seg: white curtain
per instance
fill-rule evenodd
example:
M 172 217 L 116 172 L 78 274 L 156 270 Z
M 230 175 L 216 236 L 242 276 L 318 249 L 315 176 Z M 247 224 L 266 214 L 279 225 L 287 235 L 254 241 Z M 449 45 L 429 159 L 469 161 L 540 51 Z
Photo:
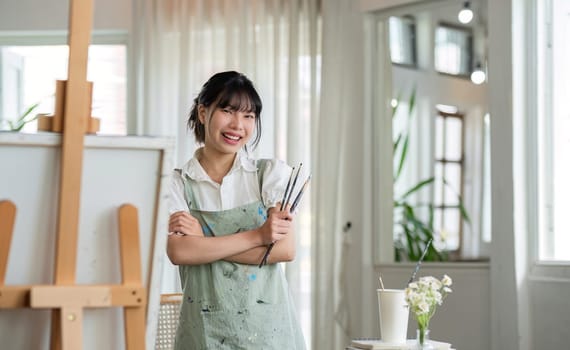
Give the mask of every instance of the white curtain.
M 264 105 L 262 116 L 263 136 L 257 151 L 258 156 L 277 156 L 293 163 L 305 160 L 309 139 L 309 129 L 297 126 L 308 125 L 311 117 L 317 113 L 320 45 L 319 0 L 145 0 L 139 3 L 135 1 L 135 30 L 137 37 L 134 52 L 138 57 L 139 67 L 134 78 L 138 89 L 136 118 L 136 133 L 141 134 L 163 135 L 176 137 L 177 149 L 176 163 L 181 164 L 191 156 L 195 148 L 194 140 L 185 128 L 187 116 L 193 100 L 206 80 L 214 73 L 225 70 L 237 70 L 247 75 L 255 84 L 262 98 Z
M 360 261 L 348 261 L 348 256 L 352 255 L 351 246 L 355 241 L 350 239 L 350 235 L 356 233 L 355 226 L 346 236 L 343 232 L 343 226 L 348 214 L 355 210 L 345 203 L 352 195 L 348 192 L 360 193 L 363 182 L 361 177 L 349 179 L 347 175 L 354 172 L 349 169 L 350 164 L 362 163 L 349 158 L 361 157 L 363 144 L 361 127 L 364 116 L 363 71 L 364 62 L 363 57 L 363 17 L 358 8 L 358 3 L 350 0 L 331 0 L 323 2 L 323 50 L 321 104 L 321 112 L 318 119 L 314 121 L 313 136 L 315 160 L 314 203 L 314 237 L 313 244 L 314 248 L 313 323 L 313 350 L 342 349 L 348 344 L 360 317 L 360 304 L 349 301 L 348 288 L 360 292 L 361 285 L 350 286 L 348 281 L 353 279 L 355 274 L 348 275 L 351 265 L 361 265 Z M 361 216 L 354 225 L 360 228 Z
M 181 166 L 193 153 L 196 147 L 193 136 L 186 128 L 187 117 L 193 100 L 206 80 L 214 73 L 226 70 L 237 70 L 247 75 L 255 84 L 263 100 L 262 123 L 262 138 L 255 152 L 256 157 L 277 157 L 294 166 L 302 161 L 306 176 L 311 170 L 311 126 L 319 108 L 321 27 L 320 18 L 320 0 L 146 0 L 133 2 L 134 24 L 131 52 L 136 58 L 135 69 L 131 72 L 136 105 L 135 133 L 175 137 L 176 146 L 174 166 Z M 296 222 L 299 248 L 296 263 L 287 264 L 286 272 L 309 342 L 310 338 L 310 219 L 311 200 L 306 195 Z M 165 258 L 163 292 L 179 291 L 175 270 Z

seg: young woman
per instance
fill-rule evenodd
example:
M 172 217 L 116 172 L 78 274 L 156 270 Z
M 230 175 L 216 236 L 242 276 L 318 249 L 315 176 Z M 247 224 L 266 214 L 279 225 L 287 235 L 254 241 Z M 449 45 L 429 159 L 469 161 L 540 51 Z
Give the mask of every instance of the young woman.
M 176 349 L 241 349 L 288 350 L 305 349 L 304 341 L 294 310 L 285 277 L 278 263 L 294 260 L 295 254 L 293 216 L 287 208 L 280 212 L 280 203 L 291 169 L 283 162 L 273 159 L 255 160 L 248 158 L 247 145 L 253 138 L 252 147 L 259 142 L 261 127 L 260 115 L 262 107 L 261 100 L 251 81 L 241 73 L 230 71 L 216 74 L 207 81 L 194 102 L 187 125 L 194 133 L 197 141 L 203 145 L 185 165 L 173 173 L 167 254 L 172 262 L 178 265 L 184 297 L 176 337 Z M 265 266 L 257 267 L 271 241 L 276 243 Z

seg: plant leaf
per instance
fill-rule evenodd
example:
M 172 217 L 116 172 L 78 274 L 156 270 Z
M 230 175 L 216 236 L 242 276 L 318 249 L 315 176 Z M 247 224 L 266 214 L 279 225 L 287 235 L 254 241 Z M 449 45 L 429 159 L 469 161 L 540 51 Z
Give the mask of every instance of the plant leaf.
M 416 87 L 415 85 L 410 96 L 409 103 L 409 117 L 411 118 L 413 111 L 415 107 L 416 97 Z
M 26 119 L 28 115 L 30 115 L 32 112 L 34 110 L 39 106 L 41 102 L 36 102 L 27 108 L 22 115 L 21 115 L 13 122 L 9 121 L 9 126 L 11 131 L 21 131 L 21 130 L 25 125 L 26 124 L 35 120 L 38 118 L 37 114 L 35 115 L 31 118 Z
M 395 142 L 394 143 L 393 149 L 394 153 L 396 152 L 399 146 L 403 134 L 401 132 L 397 137 Z
M 470 224 L 471 222 L 470 218 L 463 204 L 462 198 L 460 194 L 453 188 L 445 178 L 442 178 L 443 182 L 454 194 L 457 197 L 458 201 L 458 205 L 454 207 L 460 208 L 460 212 L 462 217 L 466 222 Z
M 409 142 L 409 137 L 407 134 L 404 139 L 404 141 L 400 155 L 399 163 L 398 166 L 397 171 L 395 175 L 394 181 L 396 181 L 399 177 L 400 176 L 406 160 Z
M 404 199 L 406 198 L 413 193 L 419 190 L 423 187 L 433 182 L 435 178 L 434 177 L 430 177 L 430 178 L 424 180 L 415 185 L 412 189 L 408 190 L 401 198 Z
M 18 121 L 25 121 L 26 117 L 36 108 L 39 106 L 40 102 L 36 102 L 29 107 L 28 108 L 18 119 Z M 34 117 L 32 120 L 36 119 L 38 117 Z

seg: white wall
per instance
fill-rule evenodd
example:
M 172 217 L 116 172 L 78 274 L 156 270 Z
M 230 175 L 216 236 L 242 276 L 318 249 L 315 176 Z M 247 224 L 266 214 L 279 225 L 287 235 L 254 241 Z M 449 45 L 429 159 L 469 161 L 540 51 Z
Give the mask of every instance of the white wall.
M 529 349 L 563 349 L 568 348 L 568 334 L 570 330 L 570 303 L 567 298 L 570 294 L 570 283 L 567 279 L 561 280 L 551 280 L 539 279 L 530 282 L 530 312 L 532 316 L 531 329 L 531 334 L 529 334 L 531 340 Z

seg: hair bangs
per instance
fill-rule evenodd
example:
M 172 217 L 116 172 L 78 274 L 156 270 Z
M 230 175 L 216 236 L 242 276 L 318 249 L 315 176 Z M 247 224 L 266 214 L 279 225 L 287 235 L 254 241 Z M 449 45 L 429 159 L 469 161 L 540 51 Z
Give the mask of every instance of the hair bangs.
M 260 98 L 255 90 L 248 89 L 247 87 L 242 85 L 238 87 L 227 87 L 224 92 L 222 92 L 216 105 L 220 108 L 230 108 L 235 111 L 254 113 L 257 117 L 260 115 L 262 106 Z

